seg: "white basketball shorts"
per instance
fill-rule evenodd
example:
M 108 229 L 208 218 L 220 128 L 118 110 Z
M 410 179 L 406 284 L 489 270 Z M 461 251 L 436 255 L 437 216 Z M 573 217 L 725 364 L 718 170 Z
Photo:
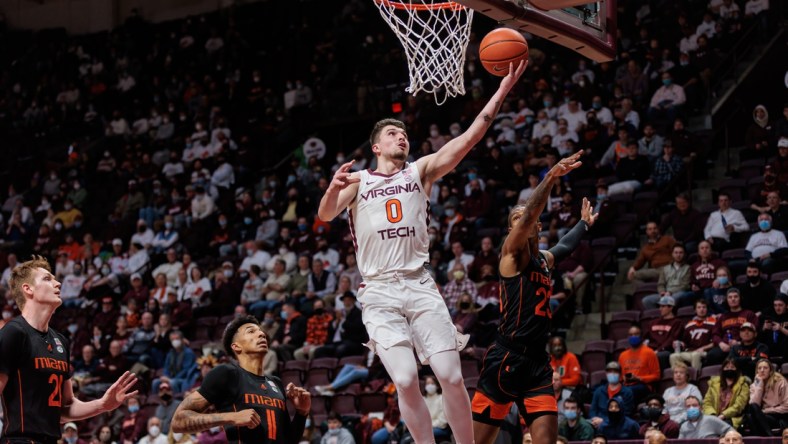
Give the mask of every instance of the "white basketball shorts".
M 452 321 L 447 307 L 433 279 L 427 270 L 422 269 L 406 275 L 396 274 L 392 277 L 365 280 L 358 293 L 358 299 L 362 305 L 362 318 L 370 338 L 366 345 L 373 351 L 378 346 L 388 349 L 396 344 L 407 343 L 412 346 L 423 364 L 428 364 L 431 356 L 439 352 L 453 350 L 460 351 L 466 344 L 468 335 L 459 335 Z

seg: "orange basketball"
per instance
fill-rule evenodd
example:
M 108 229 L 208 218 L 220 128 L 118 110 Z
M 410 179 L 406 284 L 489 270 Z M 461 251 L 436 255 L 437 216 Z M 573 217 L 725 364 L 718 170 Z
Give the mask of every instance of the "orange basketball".
M 528 59 L 528 45 L 525 39 L 520 32 L 510 28 L 497 28 L 486 35 L 483 39 L 480 45 L 480 59 L 485 69 L 492 74 L 498 76 L 506 76 L 509 72 L 509 65 L 511 62 L 516 70 L 520 60 Z

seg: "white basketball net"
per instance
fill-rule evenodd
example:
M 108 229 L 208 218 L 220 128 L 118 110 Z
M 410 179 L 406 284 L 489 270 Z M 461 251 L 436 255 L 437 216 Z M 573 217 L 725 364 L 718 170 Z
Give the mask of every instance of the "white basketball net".
M 465 94 L 464 79 L 465 52 L 469 39 L 473 10 L 451 1 L 439 3 L 428 0 L 374 0 L 378 7 L 382 16 L 393 30 L 404 47 L 408 63 L 410 84 L 405 90 L 414 95 L 422 92 L 434 95 L 435 101 L 439 105 L 445 102 L 447 98 Z

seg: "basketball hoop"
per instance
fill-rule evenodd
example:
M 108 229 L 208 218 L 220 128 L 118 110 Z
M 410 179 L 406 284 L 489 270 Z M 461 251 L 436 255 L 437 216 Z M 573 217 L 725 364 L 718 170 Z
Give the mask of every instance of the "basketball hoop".
M 374 0 L 382 16 L 396 34 L 405 50 L 409 69 L 410 84 L 405 90 L 414 95 L 422 92 L 433 95 L 437 104 L 443 104 L 447 98 L 465 94 L 463 74 L 464 70 L 466 48 L 469 41 L 473 10 L 453 1 L 411 0 Z

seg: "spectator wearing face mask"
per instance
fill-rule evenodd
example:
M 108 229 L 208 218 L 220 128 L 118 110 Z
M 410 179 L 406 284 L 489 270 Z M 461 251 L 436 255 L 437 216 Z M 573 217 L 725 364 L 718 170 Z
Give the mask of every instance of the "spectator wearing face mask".
M 166 435 L 162 433 L 161 424 L 161 420 L 155 416 L 151 416 L 147 422 L 147 434 L 140 439 L 137 444 L 168 444 L 169 442 Z
M 447 306 L 451 312 L 456 312 L 457 303 L 461 296 L 465 293 L 471 296 L 471 298 L 474 302 L 477 294 L 477 289 L 474 283 L 467 277 L 464 265 L 461 263 L 455 263 L 451 273 L 452 280 L 443 287 L 442 293 Z
M 730 271 L 727 266 L 721 265 L 714 271 L 715 279 L 712 281 L 710 286 L 703 291 L 704 299 L 707 301 L 709 310 L 712 314 L 720 314 L 727 311 L 726 301 L 727 291 L 732 288 L 731 276 Z
M 627 387 L 623 386 L 621 375 L 621 367 L 618 362 L 612 361 L 607 364 L 605 370 L 607 379 L 594 390 L 592 401 L 589 414 L 592 425 L 597 428 L 608 419 L 608 402 L 611 398 L 616 396 L 620 398 L 619 404 L 623 412 L 630 413 L 634 410 L 634 397 L 632 391 Z
M 624 375 L 624 384 L 632 390 L 635 400 L 638 401 L 644 398 L 652 389 L 651 385 L 659 380 L 661 375 L 659 362 L 656 353 L 650 347 L 645 345 L 643 340 L 641 327 L 636 324 L 631 326 L 628 332 L 630 348 L 623 351 L 619 357 L 619 361 Z
M 651 394 L 645 400 L 646 405 L 641 410 L 641 418 L 647 421 L 639 428 L 639 436 L 646 436 L 646 433 L 651 430 L 658 430 L 668 438 L 674 439 L 679 437 L 679 424 L 673 421 L 668 413 L 664 411 L 665 401 L 659 394 Z
M 171 248 L 166 251 L 166 262 L 161 264 L 152 271 L 151 274 L 155 279 L 160 274 L 164 274 L 166 278 L 166 284 L 171 287 L 175 287 L 177 284 L 178 272 L 184 265 L 179 261 L 178 261 L 176 249 Z
M 249 240 L 244 245 L 246 256 L 239 267 L 239 270 L 249 272 L 251 265 L 257 265 L 261 270 L 265 270 L 265 265 L 271 258 L 270 254 L 267 251 L 260 249 L 256 242 Z M 267 277 L 265 272 L 262 277 Z
M 63 204 L 63 210 L 55 215 L 56 218 L 62 221 L 65 229 L 69 229 L 73 227 L 74 222 L 77 218 L 84 219 L 82 212 L 76 208 L 71 200 L 67 198 Z
M 64 444 L 87 444 L 87 442 L 79 438 L 77 425 L 73 422 L 69 422 L 64 425 L 62 437 Z
M 761 213 L 758 217 L 758 226 L 760 231 L 753 233 L 750 237 L 745 248 L 752 258 L 760 262 L 762 269 L 768 272 L 775 268 L 774 266 L 780 263 L 781 259 L 773 257 L 776 250 L 788 248 L 788 243 L 786 240 L 785 234 L 772 228 L 772 217 L 767 213 Z
M 154 416 L 160 419 L 161 423 L 160 425 L 162 434 L 168 434 L 170 429 L 170 423 L 177 408 L 181 401 L 174 398 L 170 384 L 166 382 L 159 385 L 159 397 L 160 403 L 155 407 Z
M 196 362 L 196 355 L 184 342 L 183 334 L 178 330 L 173 330 L 169 336 L 172 348 L 166 356 L 163 368 L 163 374 L 160 378 L 154 379 L 152 389 L 153 393 L 158 393 L 160 385 L 166 382 L 171 388 L 173 393 L 182 393 L 187 388 L 191 387 L 199 374 Z
M 327 238 L 317 238 L 317 251 L 313 256 L 313 261 L 320 261 L 324 264 L 324 269 L 331 273 L 335 274 L 339 271 L 340 259 L 339 252 L 335 249 L 330 247 Z
M 434 437 L 436 442 L 441 442 L 450 439 L 451 433 L 449 429 L 444 408 L 444 402 L 438 381 L 433 376 L 427 376 L 425 380 L 424 392 L 423 396 L 431 417 Z
M 587 441 L 594 437 L 594 428 L 590 422 L 582 417 L 582 410 L 577 399 L 570 396 L 563 401 L 564 420 L 559 423 L 558 434 L 566 438 L 570 441 Z
M 688 383 L 689 375 L 689 370 L 686 364 L 682 362 L 678 362 L 672 366 L 674 385 L 666 389 L 663 394 L 663 398 L 665 401 L 664 406 L 666 411 L 672 420 L 677 424 L 681 424 L 686 418 L 686 410 L 684 401 L 689 396 L 702 397 L 700 390 L 693 384 Z
M 741 304 L 742 308 L 755 312 L 761 320 L 763 311 L 768 309 L 773 301 L 776 291 L 769 281 L 761 276 L 762 267 L 757 262 L 751 261 L 747 264 L 746 275 L 747 281 L 737 286 L 741 295 Z
M 718 438 L 732 429 L 731 425 L 712 415 L 706 415 L 701 412 L 699 399 L 693 396 L 688 396 L 685 402 L 687 413 L 687 420 L 680 426 L 679 439 L 693 439 Z
M 632 419 L 622 411 L 621 406 L 623 402 L 620 397 L 614 397 L 608 401 L 608 406 L 607 411 L 608 419 L 600 425 L 598 431 L 610 440 L 625 439 L 632 439 L 637 437 L 639 430 L 638 423 Z
M 331 412 L 326 419 L 327 423 L 327 430 L 320 442 L 322 444 L 355 444 L 355 441 L 351 432 L 343 427 L 341 418 L 338 414 Z M 386 441 L 375 441 L 374 436 L 373 437 L 373 444 L 382 443 Z
M 564 387 L 571 389 L 582 383 L 582 376 L 580 372 L 580 365 L 576 355 L 567 350 L 565 339 L 559 336 L 554 336 L 549 343 L 550 348 L 551 368 L 561 376 L 561 381 Z
M 179 238 L 178 232 L 174 226 L 174 219 L 172 215 L 167 215 L 164 217 L 163 230 L 158 231 L 152 241 L 151 245 L 155 254 L 161 254 L 178 242 Z
M 752 115 L 753 121 L 747 129 L 745 133 L 745 144 L 746 148 L 739 154 L 742 161 L 759 158 L 767 158 L 774 154 L 774 149 L 770 142 L 773 136 L 772 134 L 773 128 L 769 121 L 769 113 L 765 106 L 758 104 L 753 110 Z
M 131 236 L 130 244 L 137 243 L 141 245 L 145 248 L 150 248 L 153 242 L 155 237 L 155 233 L 152 229 L 148 227 L 147 222 L 143 219 L 139 219 L 137 222 L 137 232 Z
M 727 358 L 722 365 L 721 375 L 714 376 L 709 380 L 707 392 L 703 400 L 703 414 L 715 416 L 724 421 L 732 424 L 735 428 L 739 427 L 743 420 L 743 414 L 749 400 L 750 386 L 750 380 L 742 374 L 733 358 Z
M 123 417 L 121 421 L 121 429 L 118 441 L 122 443 L 125 442 L 136 442 L 144 436 L 146 432 L 148 416 L 141 410 L 140 401 L 136 398 L 132 397 L 127 400 L 127 412 Z
M 65 308 L 81 306 L 84 302 L 84 298 L 80 297 L 82 293 L 83 287 L 86 281 L 86 277 L 83 273 L 83 266 L 79 263 L 75 263 L 71 273 L 65 275 L 62 279 L 60 294 L 63 304 Z
M 0 318 L 0 329 L 8 323 L 12 319 L 14 315 L 14 311 L 12 306 L 8 305 L 3 306 L 2 314 L 2 318 Z
M 477 310 L 471 296 L 467 293 L 463 293 L 458 300 L 452 320 L 460 333 L 470 333 L 473 329 L 478 317 Z

